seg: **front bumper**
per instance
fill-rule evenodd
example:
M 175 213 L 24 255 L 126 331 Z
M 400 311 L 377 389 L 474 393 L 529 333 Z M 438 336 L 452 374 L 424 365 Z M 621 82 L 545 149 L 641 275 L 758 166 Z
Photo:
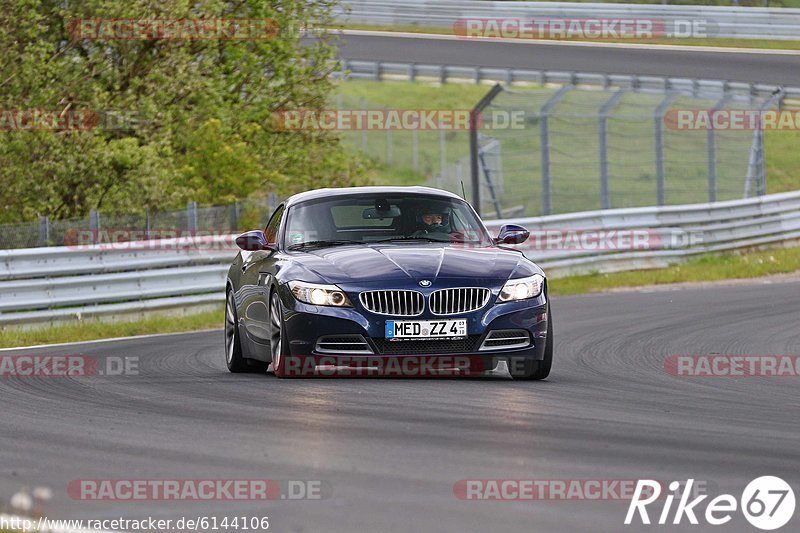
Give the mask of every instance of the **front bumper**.
M 298 302 L 291 294 L 283 293 L 285 339 L 289 353 L 285 354 L 287 373 L 326 375 L 444 375 L 464 376 L 483 375 L 498 367 L 499 361 L 504 361 L 509 369 L 524 366 L 525 361 L 542 360 L 547 340 L 547 302 L 544 294 L 535 299 L 491 305 L 475 312 L 445 317 L 439 317 L 425 313 L 414 317 L 393 317 L 371 313 L 362 307 L 342 308 L 315 306 Z M 385 321 L 390 320 L 435 320 L 444 318 L 462 318 L 467 320 L 467 338 L 460 341 L 429 340 L 419 341 L 386 341 L 385 336 Z M 345 336 L 362 336 L 372 353 L 351 353 L 344 349 L 340 354 L 331 349 L 319 350 L 318 341 L 322 338 Z M 484 342 L 491 331 L 526 331 L 530 341 L 525 347 L 511 347 L 495 346 L 488 350 Z

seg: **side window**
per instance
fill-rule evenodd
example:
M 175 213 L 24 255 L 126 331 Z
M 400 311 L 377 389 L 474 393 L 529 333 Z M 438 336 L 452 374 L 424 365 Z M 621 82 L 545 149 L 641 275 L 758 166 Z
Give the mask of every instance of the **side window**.
M 284 206 L 280 205 L 275 211 L 269 221 L 265 229 L 265 235 L 268 243 L 273 244 L 277 242 L 278 233 L 284 212 Z

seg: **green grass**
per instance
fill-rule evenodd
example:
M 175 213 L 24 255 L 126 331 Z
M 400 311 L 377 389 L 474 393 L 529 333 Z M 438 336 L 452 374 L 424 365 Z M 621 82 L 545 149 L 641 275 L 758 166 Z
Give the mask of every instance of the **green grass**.
M 746 253 L 707 254 L 686 262 L 661 269 L 564 277 L 551 279 L 548 284 L 552 295 L 559 296 L 598 292 L 621 287 L 636 287 L 688 282 L 711 281 L 746 278 L 756 278 L 770 275 L 800 271 L 800 248 L 786 248 Z
M 14 347 L 56 343 L 73 342 L 150 334 L 184 332 L 218 328 L 222 328 L 224 317 L 223 310 L 221 309 L 182 316 L 156 316 L 136 321 L 112 322 L 101 320 L 87 320 L 74 324 L 67 324 L 31 329 L 7 328 L 0 331 L 0 348 Z
M 667 38 L 645 39 L 602 39 L 598 42 L 602 43 L 651 44 L 681 46 L 706 46 L 732 48 L 749 48 L 769 50 L 800 50 L 800 40 L 782 40 L 722 38 L 708 37 L 710 38 Z M 348 24 L 334 26 L 335 29 L 342 29 L 403 32 L 427 34 L 445 34 L 450 35 L 454 33 L 452 27 L 434 27 L 409 24 L 401 25 Z M 599 41 L 586 41 L 579 39 L 557 39 L 563 41 L 582 42 L 597 42 Z M 797 4 L 791 7 L 800 7 L 800 0 Z

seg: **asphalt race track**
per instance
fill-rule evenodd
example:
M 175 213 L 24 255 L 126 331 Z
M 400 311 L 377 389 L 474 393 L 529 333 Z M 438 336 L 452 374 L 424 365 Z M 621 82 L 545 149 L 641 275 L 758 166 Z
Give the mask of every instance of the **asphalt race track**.
M 797 490 L 800 485 L 800 403 L 797 378 L 675 378 L 664 371 L 664 359 L 671 354 L 799 354 L 800 347 L 799 283 L 753 283 L 667 291 L 613 293 L 555 299 L 552 304 L 557 344 L 553 374 L 546 382 L 515 382 L 502 378 L 460 379 L 332 379 L 278 380 L 271 375 L 230 375 L 224 368 L 222 331 L 5 352 L 1 356 L 26 353 L 139 358 L 139 376 L 0 378 L 0 497 L 4 503 L 21 486 L 48 485 L 55 494 L 46 514 L 53 518 L 270 516 L 270 530 L 291 532 L 536 531 L 755 531 L 739 512 L 726 526 L 622 526 L 628 501 L 464 501 L 454 497 L 453 483 L 466 479 L 633 480 L 650 477 L 661 480 L 705 479 L 713 496 L 727 492 L 738 498 L 748 481 L 763 475 L 779 475 Z M 69 498 L 66 484 L 75 479 L 247 479 L 322 480 L 328 488 L 326 500 L 251 502 L 87 502 Z M 783 530 L 798 531 L 798 514 Z
M 471 66 L 644 75 L 727 80 L 793 86 L 800 86 L 800 51 L 785 53 L 767 51 L 760 53 L 687 49 L 669 47 L 665 49 L 596 43 L 518 42 L 473 41 L 464 39 L 438 38 L 416 34 L 412 37 L 360 34 L 354 33 L 339 36 L 340 57 L 347 59 L 406 63 L 439 64 L 458 66 Z

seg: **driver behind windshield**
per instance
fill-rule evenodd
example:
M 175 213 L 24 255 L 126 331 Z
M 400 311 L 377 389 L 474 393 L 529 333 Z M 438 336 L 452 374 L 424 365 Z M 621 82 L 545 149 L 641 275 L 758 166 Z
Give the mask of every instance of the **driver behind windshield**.
M 418 229 L 413 233 L 413 237 L 427 236 L 434 233 L 447 234 L 451 232 L 448 215 L 443 208 L 433 207 L 427 207 L 420 210 L 417 219 L 417 223 Z

